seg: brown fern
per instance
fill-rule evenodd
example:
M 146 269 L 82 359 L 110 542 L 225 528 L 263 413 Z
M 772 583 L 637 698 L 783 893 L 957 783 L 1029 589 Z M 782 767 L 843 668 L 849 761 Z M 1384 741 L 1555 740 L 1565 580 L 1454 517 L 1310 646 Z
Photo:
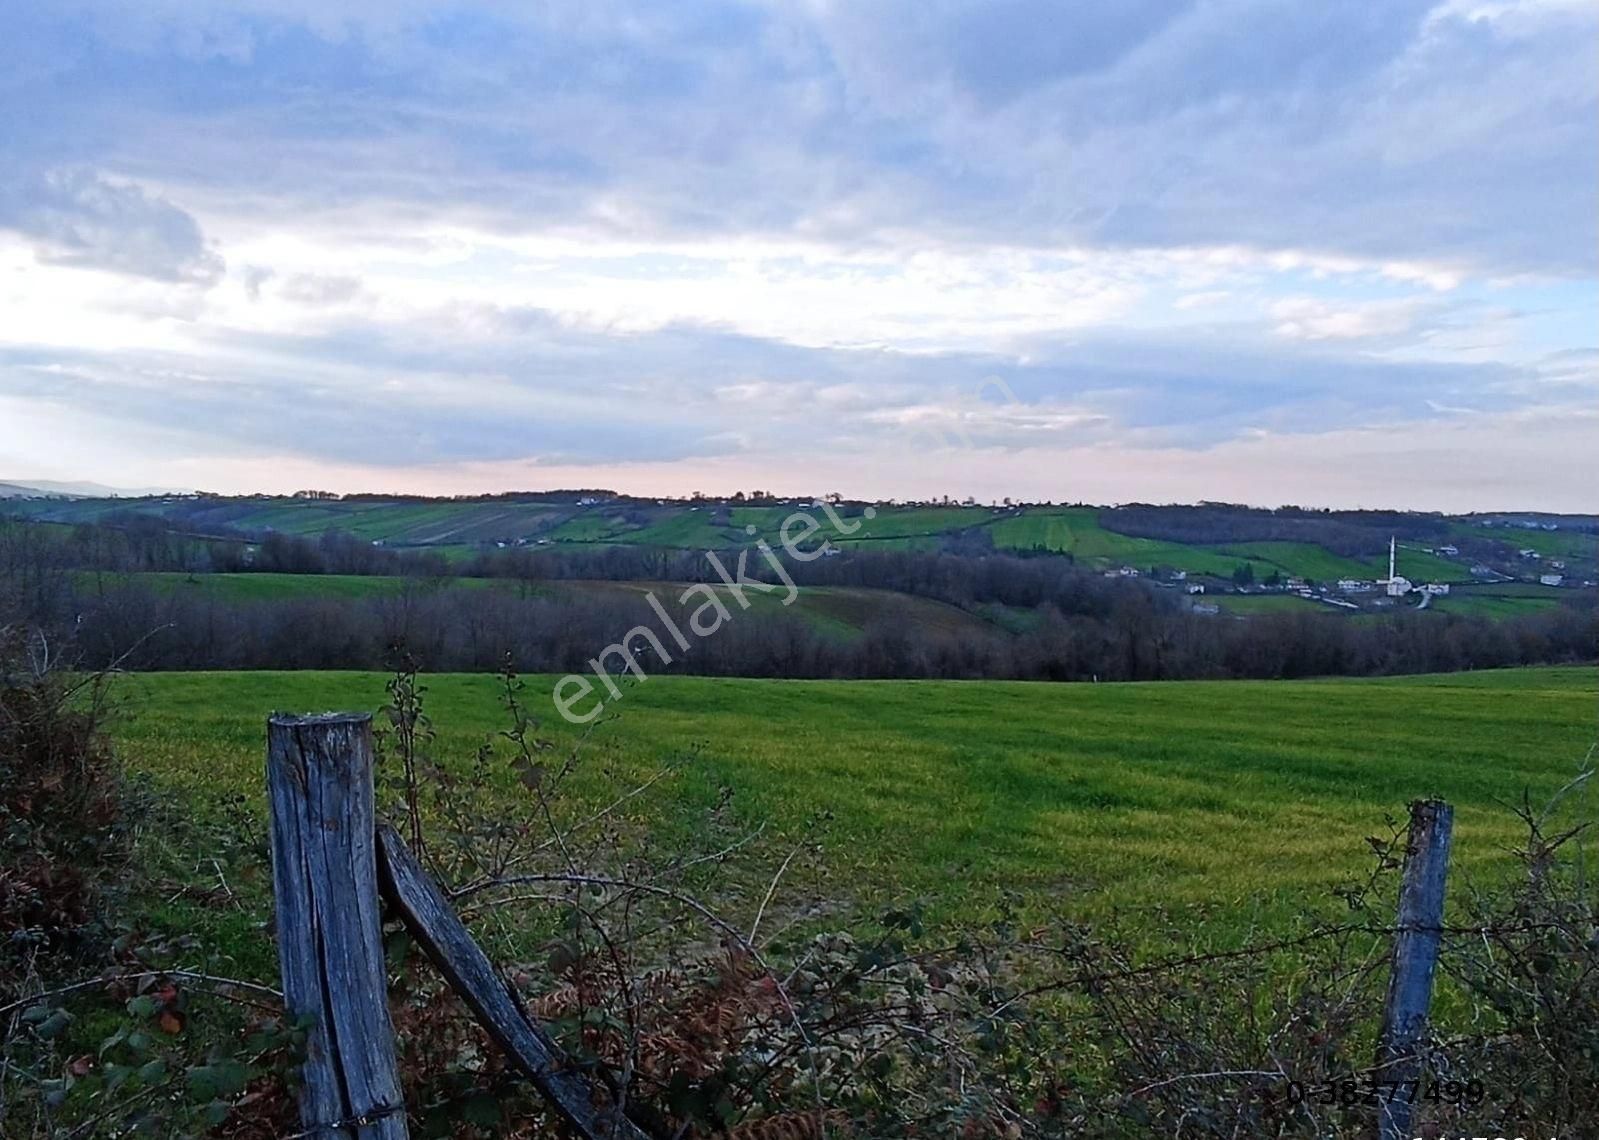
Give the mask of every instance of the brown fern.
M 822 1140 L 830 1126 L 836 1128 L 846 1123 L 842 1115 L 835 1111 L 815 1109 L 796 1113 L 785 1113 L 733 1126 L 721 1134 L 723 1140 Z

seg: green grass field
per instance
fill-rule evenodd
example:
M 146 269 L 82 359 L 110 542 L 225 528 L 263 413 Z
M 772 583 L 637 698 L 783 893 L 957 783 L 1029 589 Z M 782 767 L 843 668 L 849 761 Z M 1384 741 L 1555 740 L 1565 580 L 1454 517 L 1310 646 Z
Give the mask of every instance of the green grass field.
M 818 813 L 831 813 L 824 835 L 827 868 L 811 886 L 865 902 L 924 895 L 946 913 L 979 912 L 1002 886 L 1023 887 L 1082 916 L 1194 904 L 1228 930 L 1318 898 L 1367 867 L 1364 841 L 1416 796 L 1442 795 L 1457 805 L 1456 866 L 1460 875 L 1492 875 L 1510 867 L 1502 848 L 1517 836 L 1505 801 L 1547 797 L 1575 774 L 1594 738 L 1599 672 L 1590 666 L 1373 680 L 1058 685 L 997 682 L 831 682 L 656 678 L 631 686 L 594 739 L 576 793 L 595 802 L 674 757 L 695 756 L 655 800 L 647 816 L 668 831 L 689 824 L 725 787 L 745 822 L 767 821 L 770 836 L 796 835 Z M 234 792 L 260 803 L 264 719 L 273 710 L 375 709 L 382 703 L 384 678 L 376 673 L 140 674 L 123 683 L 133 714 L 116 732 L 124 756 L 199 813 Z M 442 754 L 466 762 L 487 734 L 502 726 L 492 677 L 448 674 L 427 680 Z M 529 702 L 558 744 L 574 731 L 550 711 L 546 679 L 529 679 Z
M 296 574 L 263 572 L 187 574 L 179 572 L 150 572 L 127 574 L 80 572 L 75 576 L 78 587 L 92 593 L 98 585 L 109 589 L 128 581 L 168 593 L 193 593 L 228 601 L 248 601 L 311 598 L 349 599 L 393 595 L 408 590 L 476 589 L 496 587 L 513 588 L 515 584 L 507 580 L 450 577 L 437 579 L 422 579 L 388 576 L 327 574 Z
M 1436 598 L 1432 606 L 1443 612 L 1498 619 L 1513 618 L 1552 611 L 1564 603 L 1594 604 L 1594 593 L 1522 582 L 1478 583 L 1455 587 L 1449 595 Z
M 1568 587 L 1553 587 L 1531 582 L 1510 582 L 1474 583 L 1453 587 L 1450 597 L 1467 596 L 1486 596 L 1540 599 L 1556 602 L 1582 596 Z
M 1001 549 L 1043 549 L 1070 554 L 1080 561 L 1111 566 L 1129 565 L 1142 570 L 1161 565 L 1227 577 L 1241 564 L 1251 563 L 1258 580 L 1270 574 L 1276 565 L 1247 551 L 1234 555 L 1221 554 L 1214 549 L 1124 535 L 1104 529 L 1098 522 L 1098 508 L 1032 509 L 992 524 L 995 546 Z
M 846 526 L 859 525 L 859 529 L 837 540 L 843 542 L 886 540 L 939 535 L 988 524 L 994 517 L 990 509 L 951 507 L 947 508 L 877 508 L 874 518 L 847 517 L 843 520 Z M 817 521 L 826 526 L 826 518 L 817 511 Z
M 1340 615 L 1347 612 L 1314 599 L 1301 597 L 1295 594 L 1252 594 L 1248 595 L 1210 595 L 1195 600 L 1216 604 L 1226 613 L 1244 615 L 1311 612 L 1332 615 Z
M 1565 530 L 1552 532 L 1514 527 L 1487 527 L 1457 523 L 1450 530 L 1456 537 L 1486 539 L 1507 544 L 1513 548 L 1537 550 L 1544 558 L 1593 562 L 1599 558 L 1599 535 Z
M 1547 612 L 1556 609 L 1559 604 L 1558 600 L 1536 597 L 1474 594 L 1441 597 L 1434 600 L 1432 607 L 1442 612 L 1500 620 Z

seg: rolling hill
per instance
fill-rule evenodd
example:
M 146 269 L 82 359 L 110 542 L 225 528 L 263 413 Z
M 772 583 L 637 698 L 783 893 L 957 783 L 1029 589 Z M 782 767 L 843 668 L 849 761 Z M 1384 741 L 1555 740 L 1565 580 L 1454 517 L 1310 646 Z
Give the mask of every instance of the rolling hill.
M 1214 519 L 1219 508 L 1100 508 L 1085 506 L 874 505 L 872 517 L 857 503 L 838 506 L 851 530 L 833 539 L 844 550 L 1005 551 L 1021 554 L 1063 554 L 1092 569 L 1170 576 L 1175 571 L 1225 582 L 1245 572 L 1255 582 L 1293 578 L 1324 584 L 1343 579 L 1372 581 L 1386 576 L 1386 537 L 1399 533 L 1398 572 L 1413 581 L 1465 585 L 1485 576 L 1536 584 L 1540 574 L 1559 571 L 1573 586 L 1599 576 L 1599 540 L 1591 519 L 1538 516 L 1518 521 L 1373 512 L 1283 514 L 1225 507 L 1210 532 L 1182 525 L 1185 518 Z M 183 534 L 254 544 L 275 533 L 313 539 L 333 530 L 386 549 L 436 551 L 455 563 L 498 549 L 589 549 L 619 546 L 678 551 L 721 550 L 750 543 L 753 534 L 775 541 L 784 519 L 799 509 L 821 516 L 809 499 L 672 501 L 555 492 L 465 499 L 155 496 L 143 498 L 7 499 L 5 514 L 63 524 L 125 521 L 135 516 L 154 515 Z M 1147 534 L 1151 512 L 1182 539 Z M 1481 601 L 1440 606 L 1441 610 L 1490 612 Z

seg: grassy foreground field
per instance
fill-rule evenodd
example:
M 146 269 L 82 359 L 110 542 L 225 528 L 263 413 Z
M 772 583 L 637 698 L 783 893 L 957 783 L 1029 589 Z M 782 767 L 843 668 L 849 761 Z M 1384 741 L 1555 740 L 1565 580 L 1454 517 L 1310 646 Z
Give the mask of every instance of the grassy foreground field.
M 1502 849 L 1516 834 L 1504 800 L 1548 796 L 1573 776 L 1594 738 L 1599 672 L 1589 666 L 1372 680 L 1065 685 L 989 682 L 821 682 L 656 678 L 629 688 L 591 744 L 580 795 L 609 798 L 602 768 L 637 777 L 676 757 L 695 754 L 648 810 L 662 827 L 685 826 L 726 787 L 743 818 L 795 835 L 814 814 L 827 812 L 825 881 L 806 884 L 867 901 L 926 894 L 956 913 L 979 910 L 1001 884 L 1026 885 L 1085 915 L 1164 904 L 1203 904 L 1224 927 L 1242 924 L 1324 893 L 1367 867 L 1364 840 L 1415 796 L 1442 795 L 1457 805 L 1456 869 L 1486 875 L 1509 865 Z M 263 722 L 270 710 L 376 709 L 382 702 L 384 677 L 376 673 L 143 674 L 125 682 L 134 713 L 117 731 L 127 761 L 203 811 L 227 794 L 243 794 L 260 808 Z M 467 761 L 486 734 L 503 725 L 492 676 L 448 675 L 428 679 L 430 710 L 440 730 L 440 754 Z M 571 740 L 572 729 L 549 710 L 549 678 L 529 679 L 527 701 L 556 741 Z

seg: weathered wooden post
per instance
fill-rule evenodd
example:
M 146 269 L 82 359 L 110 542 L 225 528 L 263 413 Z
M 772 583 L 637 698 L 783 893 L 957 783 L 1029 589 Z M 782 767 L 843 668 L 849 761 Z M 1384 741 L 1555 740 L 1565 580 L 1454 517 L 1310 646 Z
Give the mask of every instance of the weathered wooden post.
M 330 714 L 319 716 L 272 716 L 268 722 L 268 779 L 273 874 L 283 990 L 290 1017 L 312 1017 L 300 1099 L 301 1118 L 308 1134 L 315 1137 L 357 1137 L 361 1140 L 406 1140 L 407 1130 L 387 998 L 374 846 L 375 824 L 371 717 L 364 714 Z
M 1377 1058 L 1376 1079 L 1389 1085 L 1386 1098 L 1379 1096 L 1378 1140 L 1409 1138 L 1413 1103 L 1420 1091 L 1413 1083 L 1422 1077 L 1418 1047 L 1427 1022 L 1441 937 L 1446 877 L 1452 837 L 1452 807 L 1441 800 L 1413 802 L 1398 905 L 1397 929 L 1392 948 L 1391 969 Z

